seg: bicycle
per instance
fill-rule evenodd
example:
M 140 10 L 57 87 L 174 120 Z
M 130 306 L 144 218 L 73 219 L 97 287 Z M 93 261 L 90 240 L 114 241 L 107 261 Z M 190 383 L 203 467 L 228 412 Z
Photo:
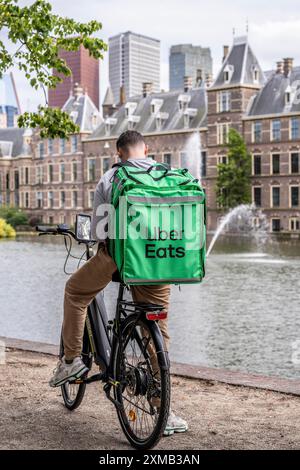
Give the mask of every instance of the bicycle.
M 157 323 L 159 319 L 165 319 L 167 314 L 161 305 L 139 303 L 123 299 L 126 287 L 116 272 L 112 280 L 119 283 L 119 287 L 116 310 L 114 319 L 109 321 L 102 293 L 99 293 L 88 307 L 83 340 L 82 359 L 90 371 L 84 376 L 71 382 L 67 382 L 61 386 L 62 395 L 66 408 L 71 411 L 79 407 L 83 399 L 87 385 L 96 381 L 104 382 L 103 388 L 107 398 L 115 405 L 121 427 L 130 444 L 135 448 L 142 450 L 149 449 L 155 446 L 161 437 L 166 426 L 169 413 L 170 401 L 170 367 L 168 355 L 164 348 L 163 338 Z M 36 229 L 40 235 L 63 235 L 68 254 L 65 262 L 64 271 L 72 248 L 72 238 L 80 244 L 85 244 L 85 260 L 90 259 L 94 255 L 93 246 L 97 243 L 90 238 L 90 229 L 83 226 L 88 220 L 90 228 L 90 216 L 80 214 L 76 219 L 76 234 L 65 223 L 54 227 L 37 226 Z M 94 361 L 100 372 L 89 376 Z M 61 338 L 60 351 L 60 359 L 64 354 L 63 341 Z

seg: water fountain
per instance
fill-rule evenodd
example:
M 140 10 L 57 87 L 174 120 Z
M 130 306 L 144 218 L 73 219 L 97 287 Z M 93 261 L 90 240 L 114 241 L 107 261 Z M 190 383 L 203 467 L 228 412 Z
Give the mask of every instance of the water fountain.
M 200 132 L 194 132 L 188 139 L 183 149 L 183 154 L 184 152 L 186 158 L 182 159 L 181 166 L 188 169 L 192 175 L 193 175 L 201 182 L 202 174 L 202 162 L 201 141 Z
M 225 228 L 234 233 L 246 234 L 254 238 L 258 246 L 263 246 L 266 242 L 268 238 L 268 223 L 266 217 L 262 212 L 262 211 L 256 208 L 255 204 L 242 204 L 232 209 L 224 216 L 213 237 L 207 251 L 207 257 L 210 254 L 217 240 Z

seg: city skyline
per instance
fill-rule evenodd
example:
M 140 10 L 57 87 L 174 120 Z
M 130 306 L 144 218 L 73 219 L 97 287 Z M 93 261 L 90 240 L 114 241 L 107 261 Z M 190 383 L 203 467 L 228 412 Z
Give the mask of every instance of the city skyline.
M 73 0 L 70 13 L 66 0 L 52 0 L 54 12 L 76 18 L 81 21 L 87 21 L 91 19 L 97 19 L 103 22 L 103 29 L 100 35 L 107 42 L 109 37 L 125 30 L 131 30 L 135 32 L 155 37 L 161 40 L 161 87 L 167 90 L 169 77 L 168 58 L 171 45 L 181 43 L 192 43 L 211 48 L 214 61 L 214 75 L 221 65 L 223 45 L 232 43 L 233 26 L 237 36 L 244 35 L 246 31 L 247 17 L 249 26 L 249 39 L 261 59 L 261 65 L 264 70 L 274 69 L 276 61 L 283 57 L 294 57 L 296 65 L 300 64 L 300 58 L 297 45 L 300 38 L 300 13 L 298 17 L 284 12 L 297 11 L 298 5 L 295 0 L 277 0 L 272 3 L 272 9 L 266 0 L 261 1 L 255 0 L 247 5 L 242 1 L 235 3 L 234 7 L 230 12 L 230 23 L 223 21 L 224 15 L 228 15 L 228 7 L 225 2 L 213 0 L 208 4 L 193 0 L 186 0 L 184 10 L 179 0 L 160 2 L 154 0 L 145 14 L 145 4 L 136 0 L 125 1 L 115 0 L 89 0 L 89 9 L 83 9 L 80 0 Z M 22 110 L 35 109 L 37 104 L 43 102 L 43 94 L 32 90 L 21 73 L 15 73 L 17 88 L 24 91 L 20 97 Z M 101 64 L 101 74 L 103 78 L 100 84 L 102 101 L 108 85 L 108 53 L 104 53 L 104 60 Z M 21 0 L 20 6 L 31 4 L 33 0 Z M 115 12 L 126 10 L 126 24 L 124 24 L 124 16 Z

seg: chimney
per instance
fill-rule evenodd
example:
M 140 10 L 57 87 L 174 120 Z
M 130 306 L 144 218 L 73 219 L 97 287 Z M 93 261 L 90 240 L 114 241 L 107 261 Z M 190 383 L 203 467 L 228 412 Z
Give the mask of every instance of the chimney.
M 278 74 L 282 74 L 283 72 L 283 61 L 281 60 L 279 61 L 277 61 L 276 64 L 276 73 Z
M 209 88 L 211 86 L 212 82 L 212 75 L 210 74 L 206 74 L 205 81 L 206 87 Z
M 142 91 L 143 97 L 146 97 L 153 92 L 153 83 L 151 82 L 143 82 L 142 85 Z
M 229 50 L 229 46 L 228 45 L 224 45 L 223 48 L 223 63 L 228 55 Z
M 293 58 L 285 58 L 283 59 L 284 65 L 283 63 L 284 74 L 287 78 L 289 76 L 291 71 L 292 71 L 293 65 Z
M 197 69 L 196 74 L 196 85 L 199 86 L 201 85 L 203 78 L 202 69 Z
M 120 100 L 119 104 L 122 105 L 126 103 L 126 99 L 125 88 L 123 84 L 120 88 Z
M 184 76 L 184 92 L 187 92 L 191 90 L 192 88 L 193 83 L 192 82 L 192 77 L 190 76 Z

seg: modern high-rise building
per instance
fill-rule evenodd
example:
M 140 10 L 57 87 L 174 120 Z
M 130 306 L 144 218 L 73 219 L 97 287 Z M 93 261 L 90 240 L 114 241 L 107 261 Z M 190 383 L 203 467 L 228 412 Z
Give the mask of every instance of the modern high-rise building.
M 15 127 L 17 117 L 20 113 L 20 106 L 14 80 L 12 73 L 8 74 L 5 74 L 0 81 L 0 128 Z
M 116 105 L 120 100 L 120 89 L 124 90 L 126 98 L 142 94 L 142 84 L 145 82 L 151 82 L 154 93 L 160 91 L 160 41 L 140 34 L 136 34 L 129 31 L 109 38 L 109 79 Z
M 170 50 L 169 63 L 169 84 L 170 90 L 175 89 L 183 89 L 184 85 L 184 77 L 188 76 L 192 78 L 193 87 L 197 85 L 197 81 L 202 77 L 203 81 L 209 74 L 211 77 L 213 70 L 213 62 L 210 48 L 204 48 L 200 46 L 194 46 L 191 44 L 181 44 L 172 46 Z
M 88 50 L 81 46 L 79 50 L 75 51 L 69 51 L 61 50 L 59 55 L 65 60 L 72 73 L 70 77 L 63 77 L 63 82 L 59 83 L 55 89 L 49 89 L 48 96 L 49 106 L 62 108 L 68 99 L 73 90 L 75 83 L 82 87 L 92 100 L 96 107 L 99 109 L 99 60 L 96 59 L 90 56 Z

